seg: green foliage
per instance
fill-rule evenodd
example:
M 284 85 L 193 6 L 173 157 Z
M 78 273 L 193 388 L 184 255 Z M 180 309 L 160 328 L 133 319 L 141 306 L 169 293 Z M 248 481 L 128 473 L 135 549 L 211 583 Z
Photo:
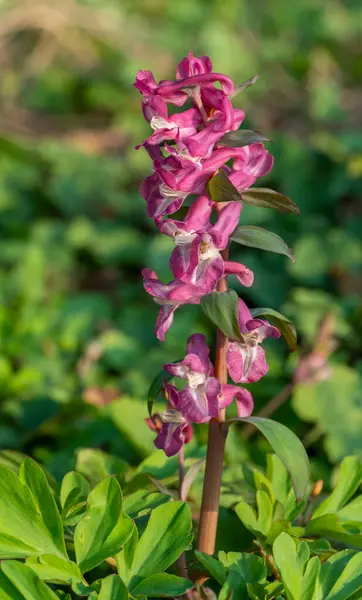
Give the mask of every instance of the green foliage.
M 0 497 L 0 600 L 32 600 L 58 597 L 69 600 L 81 595 L 92 600 L 126 593 L 101 553 L 120 548 L 117 524 L 113 549 L 104 541 L 95 558 L 103 561 L 86 575 L 92 586 L 80 581 L 74 546 L 74 531 L 90 514 L 89 493 L 111 474 L 123 490 L 122 522 L 132 520 L 130 536 L 115 557 L 122 582 L 129 581 L 134 554 L 152 513 L 176 496 L 177 462 L 153 451 L 153 434 L 145 426 L 147 390 L 163 364 L 183 356 L 186 337 L 197 330 L 204 333 L 212 346 L 214 325 L 195 307 L 180 308 L 161 348 L 153 332 L 157 308 L 141 288 L 140 269 L 148 265 L 167 281 L 171 276 L 167 263 L 172 242 L 155 234 L 138 191 L 140 180 L 150 172 L 146 153 L 133 148 L 149 134 L 149 126 L 140 119 L 140 97 L 132 85 L 137 68 L 152 68 L 157 79 L 173 77 L 175 63 L 191 49 L 196 55 L 211 54 L 215 69 L 243 82 L 256 71 L 260 76 L 237 86 L 234 104 L 247 112 L 242 131 L 229 136 L 229 144 L 244 144 L 257 124 L 272 142 L 268 147 L 275 158 L 274 170 L 258 186 L 283 192 L 280 197 L 266 191 L 245 194 L 240 226 L 249 229 L 253 223 L 293 246 L 296 262 L 284 265 L 274 252 L 256 252 L 253 246 L 233 243 L 230 260 L 240 260 L 256 273 L 253 287 L 236 289 L 249 305 L 279 307 L 298 330 L 298 347 L 285 368 L 286 350 L 282 343 L 266 342 L 269 375 L 252 388 L 257 412 L 289 382 L 301 354 L 314 346 L 320 320 L 328 313 L 333 313 L 338 347 L 331 360 L 329 379 L 295 385 L 291 403 L 279 408 L 275 419 L 290 427 L 310 448 L 312 480 L 323 479 L 329 491 L 333 466 L 350 454 L 362 459 L 360 382 L 362 350 L 361 299 L 362 221 L 358 201 L 361 196 L 362 140 L 356 106 L 360 105 L 361 73 L 357 49 L 360 36 L 361 4 L 334 2 L 327 9 L 323 0 L 288 3 L 272 0 L 265 11 L 257 3 L 192 0 L 150 3 L 139 0 L 73 0 L 48 18 L 51 2 L 2 2 L 2 69 L 0 153 Z M 361 502 L 356 458 L 343 463 L 335 493 L 297 503 L 288 472 L 278 458 L 267 455 L 271 447 L 261 434 L 246 443 L 238 426 L 228 436 L 217 549 L 228 554 L 249 552 L 253 537 L 267 554 L 267 581 L 245 578 L 225 564 L 226 580 L 212 583 L 223 599 L 233 594 L 257 599 L 286 596 L 269 566 L 273 542 L 283 532 L 308 544 L 313 560 L 308 579 L 312 581 L 317 557 L 329 568 L 328 593 L 335 587 L 334 571 L 345 572 L 352 555 L 350 550 L 336 561 L 333 546 L 361 549 Z M 186 470 L 205 456 L 205 425 L 195 427 L 193 442 L 186 447 Z M 192 513 L 198 514 L 203 474 L 197 470 L 188 494 Z M 276 203 L 295 211 L 286 198 L 291 197 L 302 213 L 298 220 L 259 205 Z M 360 597 L 342 581 L 330 598 Z M 47 485 L 39 466 L 25 461 L 23 452 L 46 466 Z M 157 393 L 152 400 L 155 410 L 163 410 L 164 402 Z M 347 571 L 346 581 L 357 579 Z M 307 599 L 313 591 L 302 588 Z
M 108 476 L 98 483 L 90 493 L 87 480 L 77 472 L 69 472 L 64 478 L 59 496 L 51 491 L 44 472 L 35 462 L 27 458 L 20 464 L 19 477 L 7 467 L 3 467 L 2 480 L 8 485 L 4 501 L 8 499 L 7 528 L 0 539 L 0 553 L 3 558 L 27 558 L 25 563 L 9 560 L 2 561 L 0 576 L 0 600 L 51 600 L 57 597 L 52 590 L 54 585 L 69 586 L 77 595 L 104 600 L 116 600 L 142 594 L 151 597 L 180 596 L 193 587 L 193 583 L 181 577 L 163 572 L 173 564 L 190 544 L 192 537 L 190 508 L 183 502 L 169 502 L 170 497 L 164 494 L 147 494 L 146 490 L 138 489 L 138 499 L 133 495 L 126 497 L 123 507 L 121 489 L 115 476 Z M 58 505 L 66 506 L 70 498 L 79 498 L 80 493 L 87 510 L 78 515 L 76 527 L 70 527 L 61 521 Z M 102 578 L 91 585 L 84 579 L 83 573 L 90 571 L 114 557 L 119 574 L 104 575 L 104 565 Z M 147 524 L 140 538 L 135 522 L 122 511 L 127 507 L 136 513 L 149 511 Z M 19 486 L 22 486 L 23 503 L 19 503 Z M 35 528 L 38 534 L 37 546 L 32 547 L 35 537 Z M 53 535 L 52 543 L 46 540 Z

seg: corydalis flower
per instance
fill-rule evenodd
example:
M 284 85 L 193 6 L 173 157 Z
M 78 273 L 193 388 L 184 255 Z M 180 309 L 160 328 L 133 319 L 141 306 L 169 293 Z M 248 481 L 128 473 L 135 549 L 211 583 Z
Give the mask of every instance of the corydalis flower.
M 199 304 L 201 298 L 204 293 L 203 290 L 198 288 L 194 285 L 175 280 L 167 284 L 163 284 L 157 277 L 156 273 L 149 269 L 144 269 L 142 273 L 144 281 L 144 287 L 147 292 L 154 297 L 155 302 L 161 305 L 155 328 L 158 339 L 163 341 L 165 334 L 173 322 L 173 315 L 175 310 L 180 306 L 184 304 Z
M 170 267 L 175 277 L 180 280 L 197 286 L 204 289 L 206 293 L 213 290 L 217 282 L 226 274 L 235 274 L 243 285 L 248 287 L 252 285 L 254 277 L 252 272 L 245 265 L 222 259 L 220 252 L 226 248 L 229 241 L 229 237 L 235 229 L 239 221 L 241 206 L 240 202 L 231 202 L 226 204 L 219 213 L 216 224 L 212 224 L 209 219 L 212 208 L 212 202 L 205 196 L 201 196 L 196 199 L 183 222 L 170 219 L 157 223 L 161 231 L 171 236 L 174 240 L 176 247 L 170 257 Z
M 161 415 L 154 415 L 152 419 L 146 419 L 147 424 L 151 430 L 157 431 L 158 434 L 154 442 L 156 447 L 163 450 L 167 456 L 171 456 L 177 454 L 184 443 L 189 443 L 193 436 L 192 426 L 186 420 L 177 410 L 169 409 Z
M 214 375 L 214 368 L 209 357 L 210 351 L 202 334 L 194 334 L 188 339 L 186 357 L 180 363 L 168 363 L 163 366 L 164 370 L 174 376 L 186 380 L 186 386 L 181 390 L 170 384 L 164 384 L 168 400 L 184 417 L 189 422 L 201 423 L 217 417 L 221 408 L 227 408 L 235 398 L 237 402 L 239 416 L 247 416 L 251 414 L 253 406 L 251 394 L 245 389 L 232 385 L 221 385 Z
M 259 381 L 268 371 L 268 367 L 265 356 L 265 352 L 260 345 L 266 337 L 280 337 L 280 333 L 278 329 L 267 322 L 269 321 L 254 318 L 245 303 L 239 298 L 238 305 L 238 316 L 240 331 L 242 335 L 243 341 L 229 341 L 228 345 L 226 358 L 228 369 L 230 376 L 234 382 L 250 383 Z

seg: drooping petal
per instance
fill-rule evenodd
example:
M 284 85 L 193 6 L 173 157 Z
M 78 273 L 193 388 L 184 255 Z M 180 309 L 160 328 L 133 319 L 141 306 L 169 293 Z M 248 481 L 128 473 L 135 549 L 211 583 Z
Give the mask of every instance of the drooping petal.
M 235 398 L 237 405 L 237 413 L 239 418 L 250 416 L 252 413 L 254 405 L 252 396 L 250 392 L 244 388 L 228 384 L 222 385 L 221 395 L 219 401 L 219 408 L 225 408 L 230 405 Z
M 173 322 L 174 314 L 175 310 L 179 307 L 176 305 L 165 305 L 160 307 L 160 308 L 156 322 L 155 328 L 155 332 L 157 337 L 160 341 L 164 341 L 165 335 L 168 330 L 171 326 Z
M 268 321 L 259 319 L 252 319 L 246 323 L 247 331 L 256 331 L 258 338 L 259 343 L 265 339 L 269 337 L 279 338 L 281 334 L 276 327 L 269 324 Z
M 239 223 L 239 219 L 242 206 L 241 202 L 228 202 L 219 213 L 217 221 L 208 231 L 214 242 L 216 247 L 220 250 L 222 250 L 226 248 L 229 242 L 229 238 Z
M 243 286 L 249 287 L 253 284 L 254 278 L 254 273 L 248 268 L 243 264 L 232 261 L 224 261 L 224 268 L 225 274 L 231 275 L 235 275 Z
M 188 425 L 187 423 L 181 424 L 167 423 L 163 423 L 161 430 L 158 435 L 154 441 L 155 448 L 161 449 L 165 452 L 166 456 L 170 457 L 178 453 L 185 441 L 185 430 Z

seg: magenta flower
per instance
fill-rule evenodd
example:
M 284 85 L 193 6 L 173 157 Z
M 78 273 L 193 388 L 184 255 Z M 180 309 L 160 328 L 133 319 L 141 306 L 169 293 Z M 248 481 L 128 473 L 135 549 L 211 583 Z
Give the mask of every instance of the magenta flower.
M 159 144 L 166 140 L 175 140 L 180 141 L 193 135 L 197 132 L 197 128 L 202 124 L 202 117 L 197 109 L 192 108 L 181 113 L 168 117 L 168 112 L 167 105 L 164 99 L 158 96 L 149 96 L 144 99 L 142 105 L 143 113 L 145 118 L 149 123 L 154 132 L 145 142 L 136 147 L 137 149 L 143 146 L 147 143 L 152 145 Z
M 252 383 L 258 381 L 267 373 L 268 369 L 264 351 L 260 345 L 266 337 L 280 337 L 280 333 L 277 328 L 269 324 L 266 320 L 254 319 L 245 303 L 239 298 L 239 308 L 238 313 L 240 331 L 243 336 L 243 342 L 229 340 L 226 359 L 230 376 L 234 382 Z
M 228 384 L 222 385 L 221 395 L 219 399 L 219 409 L 225 408 L 231 404 L 235 398 L 237 406 L 237 413 L 239 418 L 247 417 L 251 415 L 253 410 L 254 405 L 251 393 L 244 388 Z
M 159 340 L 163 342 L 165 334 L 173 322 L 173 315 L 175 310 L 180 306 L 184 304 L 199 304 L 201 298 L 204 293 L 202 290 L 191 284 L 176 280 L 172 281 L 168 284 L 164 284 L 158 280 L 157 275 L 150 269 L 144 269 L 142 273 L 144 280 L 144 288 L 154 298 L 155 302 L 161 305 L 155 328 L 156 334 Z
M 219 215 L 216 224 L 212 224 L 209 219 L 211 211 L 210 201 L 204 196 L 200 196 L 192 206 L 183 222 L 170 219 L 158 223 L 159 228 L 165 233 L 173 237 L 176 247 L 170 257 L 170 267 L 176 279 L 186 282 L 191 283 L 203 289 L 205 293 L 213 290 L 216 284 L 224 274 L 235 274 L 243 285 L 249 287 L 253 282 L 253 273 L 244 265 L 229 261 L 224 261 L 220 252 L 228 246 L 230 236 L 238 224 L 241 208 L 241 203 L 237 202 L 226 203 Z
M 173 409 L 168 409 L 161 415 L 162 422 L 162 426 L 154 442 L 155 446 L 159 449 L 162 449 L 168 457 L 172 456 L 178 453 L 182 446 L 189 441 L 190 430 L 191 426 L 182 415 L 181 413 Z M 191 430 L 191 436 L 192 434 L 192 428 Z
M 184 379 L 187 383 L 183 390 L 179 391 L 176 387 L 168 384 L 165 385 L 168 395 L 168 399 L 176 409 L 180 411 L 187 421 L 198 423 L 207 422 L 210 418 L 218 416 L 219 408 L 219 404 L 218 397 L 221 391 L 221 385 L 217 379 L 213 376 L 213 367 L 209 358 L 209 351 L 204 336 L 197 334 L 197 336 L 191 336 L 188 341 L 187 354 L 184 360 L 179 363 L 170 363 L 164 365 L 164 370 L 174 376 Z

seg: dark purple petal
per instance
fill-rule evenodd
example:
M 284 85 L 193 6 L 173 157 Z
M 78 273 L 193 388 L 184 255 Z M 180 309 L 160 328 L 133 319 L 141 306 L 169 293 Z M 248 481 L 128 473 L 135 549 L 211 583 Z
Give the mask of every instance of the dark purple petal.
M 163 423 L 161 430 L 158 435 L 154 441 L 154 445 L 159 449 L 162 449 L 168 457 L 172 456 L 178 453 L 185 441 L 185 430 L 188 425 L 187 423 L 181 424 L 167 423 Z

